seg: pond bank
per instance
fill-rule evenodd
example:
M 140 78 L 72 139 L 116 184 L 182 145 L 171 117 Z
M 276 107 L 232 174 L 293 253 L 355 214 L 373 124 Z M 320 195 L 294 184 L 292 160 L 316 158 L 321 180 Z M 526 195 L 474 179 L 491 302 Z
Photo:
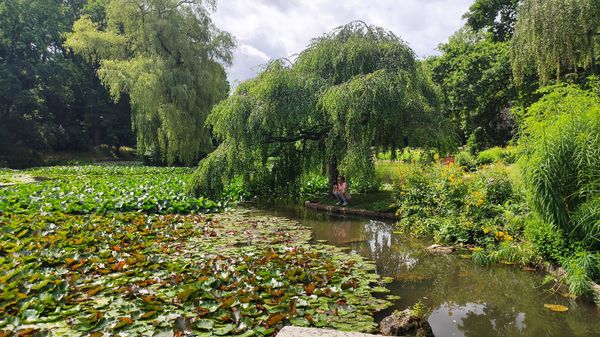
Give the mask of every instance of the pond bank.
M 349 207 L 344 207 L 328 205 L 317 202 L 305 201 L 304 207 L 315 210 L 320 211 L 325 211 L 331 213 L 346 215 L 353 215 L 367 217 L 371 218 L 386 219 L 391 219 L 389 220 L 397 219 L 396 213 L 386 212 L 381 212 L 373 211 L 365 209 L 360 209 Z

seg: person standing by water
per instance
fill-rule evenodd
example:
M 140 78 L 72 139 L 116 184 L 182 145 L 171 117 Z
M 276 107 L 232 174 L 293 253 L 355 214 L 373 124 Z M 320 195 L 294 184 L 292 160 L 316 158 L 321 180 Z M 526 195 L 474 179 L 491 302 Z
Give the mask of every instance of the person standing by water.
M 344 177 L 343 176 L 339 176 L 337 182 L 333 187 L 333 191 L 334 197 L 335 195 L 338 200 L 338 206 L 340 203 L 344 206 L 348 206 L 348 199 L 346 193 L 347 185 Z

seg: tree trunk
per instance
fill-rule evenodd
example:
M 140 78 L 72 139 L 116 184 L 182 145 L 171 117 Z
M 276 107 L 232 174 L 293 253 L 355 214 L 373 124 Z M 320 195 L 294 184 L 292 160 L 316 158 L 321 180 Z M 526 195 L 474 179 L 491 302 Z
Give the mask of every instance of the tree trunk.
M 337 164 L 337 159 L 335 158 L 331 158 L 333 159 L 329 162 L 328 175 L 329 191 L 330 195 L 333 195 L 333 187 L 337 180 L 339 174 Z
M 588 40 L 588 42 L 590 46 L 591 65 L 591 71 L 594 75 L 596 72 L 596 66 L 595 49 L 594 32 L 590 31 L 588 35 L 589 42 Z

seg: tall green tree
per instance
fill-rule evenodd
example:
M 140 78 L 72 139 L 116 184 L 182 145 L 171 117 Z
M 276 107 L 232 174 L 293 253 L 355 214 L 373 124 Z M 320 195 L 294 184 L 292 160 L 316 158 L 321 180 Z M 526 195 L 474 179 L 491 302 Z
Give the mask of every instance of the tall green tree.
M 95 76 L 95 70 L 82 59 L 74 56 L 63 48 L 64 33 L 70 31 L 73 23 L 85 9 L 85 0 L 66 1 L 56 0 L 5 0 L 0 3 L 0 161 L 4 164 L 33 164 L 26 154 L 31 150 L 44 152 L 59 151 L 86 151 L 93 145 L 108 143 L 116 145 L 130 145 L 129 108 L 113 104 L 108 94 Z
M 512 50 L 514 75 L 517 82 L 522 82 L 528 73 L 534 71 L 539 77 L 540 81 L 543 85 L 553 79 L 560 80 L 565 73 L 592 72 L 597 72 L 596 59 L 598 55 L 598 36 L 600 25 L 600 2 L 596 0 L 525 0 L 519 5 Z
M 359 22 L 355 22 L 339 28 L 327 35 L 313 40 L 309 47 L 300 54 L 292 67 L 281 61 L 271 62 L 257 77 L 241 84 L 233 95 L 218 105 L 209 117 L 209 122 L 222 144 L 202 162 L 194 178 L 193 191 L 203 194 L 217 194 L 232 177 L 241 175 L 249 186 L 265 191 L 294 188 L 303 176 L 312 172 L 328 172 L 332 182 L 339 172 L 356 181 L 369 181 L 374 175 L 373 147 L 400 148 L 411 145 L 438 146 L 448 145 L 452 141 L 439 108 L 439 96 L 427 73 L 415 59 L 414 52 L 400 39 L 386 30 Z
M 491 33 L 494 41 L 507 41 L 511 39 L 514 32 L 514 28 L 516 20 L 517 10 L 520 0 L 475 0 L 464 17 L 467 21 L 465 24 L 475 31 L 483 31 Z
M 488 145 L 502 145 L 511 138 L 514 125 L 509 111 L 516 94 L 512 79 L 509 43 L 492 41 L 487 34 L 475 32 L 467 28 L 462 28 L 451 37 L 448 42 L 439 46 L 442 55 L 428 59 L 428 63 L 432 70 L 433 79 L 441 88 L 444 94 L 446 111 L 455 128 L 459 129 L 463 143 L 477 131 L 479 139 Z
M 226 97 L 229 88 L 223 66 L 219 62 L 228 63 L 231 59 L 231 50 L 234 44 L 231 36 L 217 28 L 212 22 L 209 15 L 215 4 L 208 0 L 110 0 L 106 5 L 105 15 L 95 15 L 95 22 L 90 15 L 83 16 L 74 25 L 72 33 L 68 34 L 66 45 L 80 55 L 99 64 L 98 76 L 116 101 L 124 93 L 128 95 L 132 109 L 133 126 L 137 136 L 138 153 L 169 164 L 180 163 L 190 165 L 196 162 L 202 154 L 212 150 L 211 134 L 204 124 L 206 117 L 215 103 Z

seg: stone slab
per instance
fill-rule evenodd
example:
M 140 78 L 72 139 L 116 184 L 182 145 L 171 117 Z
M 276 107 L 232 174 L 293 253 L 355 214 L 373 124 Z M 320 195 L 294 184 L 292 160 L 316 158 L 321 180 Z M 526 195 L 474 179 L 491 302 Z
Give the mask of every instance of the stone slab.
M 383 335 L 363 334 L 365 333 L 348 332 L 325 329 L 309 328 L 286 326 L 277 334 L 277 337 L 380 337 Z

